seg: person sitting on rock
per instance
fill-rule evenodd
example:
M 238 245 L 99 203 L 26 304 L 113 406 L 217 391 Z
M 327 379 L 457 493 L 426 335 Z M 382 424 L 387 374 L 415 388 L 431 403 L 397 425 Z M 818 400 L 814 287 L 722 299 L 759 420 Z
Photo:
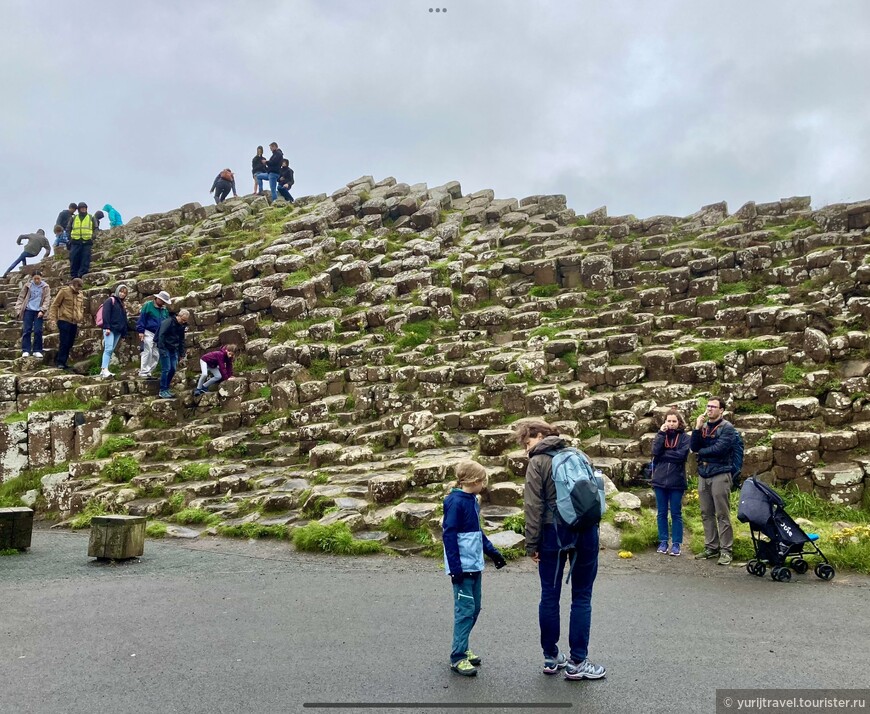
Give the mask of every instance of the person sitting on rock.
M 230 379 L 233 375 L 233 361 L 238 347 L 234 344 L 227 344 L 216 350 L 205 354 L 200 360 L 201 373 L 196 387 L 193 392 L 194 397 L 198 397 L 207 392 L 212 385 Z
M 43 280 L 41 271 L 37 270 L 33 274 L 31 280 L 24 284 L 19 294 L 15 307 L 18 318 L 23 320 L 22 337 L 22 357 L 29 357 L 32 351 L 34 358 L 43 358 L 43 321 L 48 312 L 51 300 L 51 291 L 48 283 Z
M 169 389 L 172 380 L 176 372 L 179 361 L 183 359 L 186 351 L 185 342 L 186 327 L 190 314 L 188 310 L 182 308 L 177 315 L 172 315 L 161 323 L 155 339 L 157 343 L 160 357 L 161 372 L 159 398 L 170 399 L 175 396 Z
M 215 194 L 215 203 L 220 205 L 226 198 L 231 190 L 234 197 L 237 197 L 235 182 L 233 173 L 229 168 L 225 168 L 217 175 L 209 192 Z
M 289 160 L 283 159 L 278 181 L 278 191 L 283 198 L 289 202 L 294 202 L 293 196 L 289 193 L 294 183 L 294 172 L 289 166 Z
M 23 251 L 19 256 L 7 269 L 3 277 L 6 277 L 16 267 L 20 264 L 27 265 L 27 259 L 36 257 L 41 249 L 44 249 L 46 258 L 50 255 L 51 247 L 43 229 L 38 229 L 36 233 L 28 234 L 23 234 L 18 237 L 16 244 L 20 246 L 23 241 L 26 241 Z

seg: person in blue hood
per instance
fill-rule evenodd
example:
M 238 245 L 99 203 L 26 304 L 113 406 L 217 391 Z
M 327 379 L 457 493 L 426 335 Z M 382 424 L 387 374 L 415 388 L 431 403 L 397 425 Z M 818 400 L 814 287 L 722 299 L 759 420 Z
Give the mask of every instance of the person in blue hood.
M 102 209 L 102 210 L 109 219 L 111 229 L 112 228 L 122 226 L 123 222 L 121 215 L 114 207 L 109 204 L 105 204 Z
M 490 557 L 497 569 L 504 567 L 505 559 L 481 530 L 480 513 L 477 496 L 486 487 L 487 477 L 485 469 L 477 462 L 465 461 L 456 465 L 456 484 L 444 501 L 443 532 L 443 541 L 445 568 L 453 583 L 454 613 L 454 624 L 452 650 L 450 657 L 452 671 L 464 676 L 476 676 L 481 659 L 469 649 L 469 637 L 481 611 L 481 583 L 484 566 L 484 554 Z

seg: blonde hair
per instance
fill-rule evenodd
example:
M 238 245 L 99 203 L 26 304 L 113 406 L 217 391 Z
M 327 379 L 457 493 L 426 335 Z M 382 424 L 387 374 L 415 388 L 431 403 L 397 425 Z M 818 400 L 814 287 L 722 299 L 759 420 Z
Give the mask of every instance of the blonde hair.
M 483 466 L 476 462 L 471 460 L 460 462 L 456 467 L 456 476 L 455 485 L 459 488 L 487 481 L 487 473 Z

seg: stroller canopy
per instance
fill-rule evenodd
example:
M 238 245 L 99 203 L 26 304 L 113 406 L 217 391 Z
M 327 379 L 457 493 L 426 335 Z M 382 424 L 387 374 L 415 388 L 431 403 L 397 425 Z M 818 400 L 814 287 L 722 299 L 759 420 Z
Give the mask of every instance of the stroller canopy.
M 782 497 L 768 486 L 754 477 L 749 477 L 744 483 L 741 489 L 738 510 L 738 521 L 749 523 L 750 527 L 761 532 L 773 540 L 795 545 L 808 542 L 809 538 L 795 521 L 786 513 Z

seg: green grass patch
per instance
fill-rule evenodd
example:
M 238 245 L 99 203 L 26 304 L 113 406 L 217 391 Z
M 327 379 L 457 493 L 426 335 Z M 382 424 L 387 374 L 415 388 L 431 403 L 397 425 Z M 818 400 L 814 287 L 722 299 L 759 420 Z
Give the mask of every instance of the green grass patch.
M 290 531 L 287 526 L 279 525 L 263 525 L 252 522 L 238 525 L 226 526 L 219 526 L 218 531 L 222 536 L 252 539 L 268 538 L 281 539 L 288 539 L 290 536 Z
M 433 541 L 431 534 L 426 527 L 421 527 L 414 529 L 410 529 L 403 525 L 394 515 L 385 520 L 380 528 L 389 534 L 392 540 L 404 540 L 426 545 L 430 545 Z
M 259 397 L 263 399 L 270 399 L 272 394 L 272 389 L 270 385 L 266 385 L 259 388 L 258 393 Z
M 307 369 L 307 370 L 312 379 L 319 381 L 323 380 L 325 376 L 332 368 L 332 364 L 329 358 L 313 359 Z
M 97 500 L 91 500 L 86 505 L 84 509 L 69 522 L 72 529 L 81 529 L 90 527 L 92 518 L 96 516 L 109 515 L 109 511 L 105 504 Z
M 36 400 L 23 412 L 8 416 L 4 420 L 5 424 L 26 420 L 28 414 L 33 412 L 76 411 L 87 411 L 98 408 L 105 404 L 102 400 L 95 398 L 86 402 L 79 399 L 71 392 L 65 392 L 61 394 L 50 394 Z
M 15 548 L 4 549 L 0 550 L 0 557 L 5 556 L 10 556 L 19 555 L 23 552 Z
M 420 322 L 404 324 L 401 328 L 403 335 L 396 340 L 395 345 L 400 350 L 412 349 L 426 342 L 432 338 L 436 331 L 436 326 L 434 322 L 430 320 L 425 320 Z
M 103 431 L 107 433 L 117 434 L 126 431 L 125 424 L 123 418 L 120 414 L 113 414 Z
M 220 516 L 200 508 L 186 508 L 178 512 L 174 517 L 176 522 L 185 525 L 192 525 L 196 524 L 203 525 L 215 525 L 221 521 Z
M 329 482 L 329 475 L 323 471 L 318 471 L 310 480 L 310 485 L 323 485 Z
M 177 476 L 177 480 L 182 482 L 191 481 L 199 481 L 209 478 L 211 465 L 207 463 L 188 463 L 183 466 Z
M 115 483 L 121 483 L 128 482 L 139 473 L 139 465 L 137 460 L 131 456 L 115 456 L 110 463 L 104 466 L 100 472 L 100 476 Z
M 89 453 L 85 458 L 96 459 L 104 459 L 120 451 L 124 451 L 137 445 L 136 440 L 130 436 L 115 436 L 108 439 Z
M 642 509 L 639 515 L 639 521 L 637 526 L 629 527 L 621 532 L 621 547 L 632 552 L 641 552 L 657 545 L 658 541 L 658 531 L 655 512 L 649 509 Z
M 791 363 L 787 363 L 784 368 L 782 379 L 785 384 L 797 384 L 803 382 L 806 371 L 803 367 Z
M 521 535 L 524 535 L 525 529 L 525 517 L 523 513 L 510 516 L 504 519 L 503 524 L 504 529 L 512 531 Z
M 298 550 L 310 552 L 323 552 L 338 555 L 361 555 L 382 552 L 382 547 L 379 542 L 355 540 L 347 524 L 339 522 L 328 525 L 313 523 L 294 529 L 291 539 Z
M 561 290 L 561 286 L 557 284 L 547 284 L 549 285 L 533 286 L 529 291 L 529 295 L 533 297 L 538 297 L 542 298 L 555 296 Z
M 0 507 L 22 507 L 21 498 L 28 490 L 41 490 L 41 478 L 48 474 L 62 472 L 68 470 L 68 462 L 64 463 L 32 470 L 22 471 L 20 475 L 0 483 Z
M 769 340 L 749 339 L 730 342 L 728 341 L 706 341 L 692 346 L 698 350 L 701 360 L 712 361 L 719 363 L 723 361 L 725 355 L 734 352 L 744 355 L 751 350 L 769 349 L 780 346 L 775 342 Z
M 150 538 L 161 538 L 165 537 L 167 530 L 167 526 L 165 523 L 158 521 L 149 521 L 146 526 L 146 536 Z
M 549 320 L 560 320 L 569 318 L 573 316 L 574 312 L 574 308 L 559 308 L 559 309 L 541 312 L 542 317 Z

